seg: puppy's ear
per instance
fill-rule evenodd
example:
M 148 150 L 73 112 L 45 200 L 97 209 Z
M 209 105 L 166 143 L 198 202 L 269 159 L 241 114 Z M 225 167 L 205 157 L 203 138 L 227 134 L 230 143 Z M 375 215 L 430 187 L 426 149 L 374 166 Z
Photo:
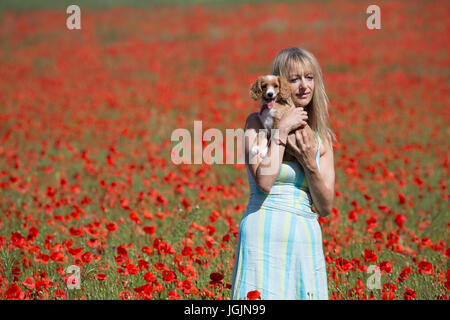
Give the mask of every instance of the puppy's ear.
M 280 91 L 280 98 L 285 101 L 288 101 L 291 96 L 291 89 L 288 82 L 283 78 L 279 76 L 278 75 L 278 79 Z
M 251 98 L 256 101 L 256 100 L 260 99 L 262 95 L 261 82 L 261 75 L 250 87 L 249 93 Z

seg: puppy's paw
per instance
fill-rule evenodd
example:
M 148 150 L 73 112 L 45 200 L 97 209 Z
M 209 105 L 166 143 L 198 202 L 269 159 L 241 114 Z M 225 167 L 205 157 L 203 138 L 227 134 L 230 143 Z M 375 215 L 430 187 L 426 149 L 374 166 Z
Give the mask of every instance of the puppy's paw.
M 260 156 L 263 158 L 267 155 L 268 149 L 267 145 L 265 148 L 265 149 L 260 152 Z
M 254 156 L 258 154 L 260 149 L 259 146 L 253 146 L 250 151 L 252 156 Z

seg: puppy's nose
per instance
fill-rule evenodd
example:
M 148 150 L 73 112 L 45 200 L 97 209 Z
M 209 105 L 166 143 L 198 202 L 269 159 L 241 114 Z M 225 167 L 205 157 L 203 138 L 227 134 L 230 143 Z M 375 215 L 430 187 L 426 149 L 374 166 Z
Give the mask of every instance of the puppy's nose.
M 273 95 L 273 93 L 272 92 L 268 92 L 267 94 L 270 99 Z

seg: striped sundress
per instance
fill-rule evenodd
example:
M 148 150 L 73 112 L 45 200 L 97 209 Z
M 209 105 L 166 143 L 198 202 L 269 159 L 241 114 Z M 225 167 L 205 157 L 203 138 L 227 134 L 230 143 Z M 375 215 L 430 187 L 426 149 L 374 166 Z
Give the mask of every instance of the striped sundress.
M 318 214 L 311 210 L 312 200 L 303 169 L 297 161 L 282 161 L 280 172 L 268 195 L 261 191 L 257 186 L 246 164 L 250 188 L 250 198 L 245 212 L 240 222 L 237 249 L 235 257 L 231 293 L 231 299 L 247 299 L 247 292 L 257 290 L 261 293 L 261 299 L 278 300 L 304 300 L 311 299 L 328 300 L 327 275 L 323 250 L 321 229 L 318 220 Z M 319 167 L 321 140 L 316 130 L 319 147 L 316 160 Z

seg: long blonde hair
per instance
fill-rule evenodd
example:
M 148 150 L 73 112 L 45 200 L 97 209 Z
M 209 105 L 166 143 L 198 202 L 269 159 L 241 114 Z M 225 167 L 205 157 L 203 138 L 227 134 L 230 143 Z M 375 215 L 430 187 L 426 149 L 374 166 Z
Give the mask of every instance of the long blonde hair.
M 312 72 L 314 77 L 314 89 L 313 96 L 310 102 L 305 108 L 308 114 L 308 123 L 314 131 L 318 130 L 320 136 L 327 138 L 329 134 L 333 142 L 337 141 L 336 135 L 330 127 L 328 110 L 329 100 L 327 96 L 323 82 L 321 69 L 319 63 L 312 53 L 302 48 L 296 47 L 290 47 L 292 48 L 287 48 L 278 53 L 273 62 L 272 67 L 272 74 L 276 75 L 288 80 L 288 72 L 292 63 L 299 63 L 302 67 L 303 70 Z

